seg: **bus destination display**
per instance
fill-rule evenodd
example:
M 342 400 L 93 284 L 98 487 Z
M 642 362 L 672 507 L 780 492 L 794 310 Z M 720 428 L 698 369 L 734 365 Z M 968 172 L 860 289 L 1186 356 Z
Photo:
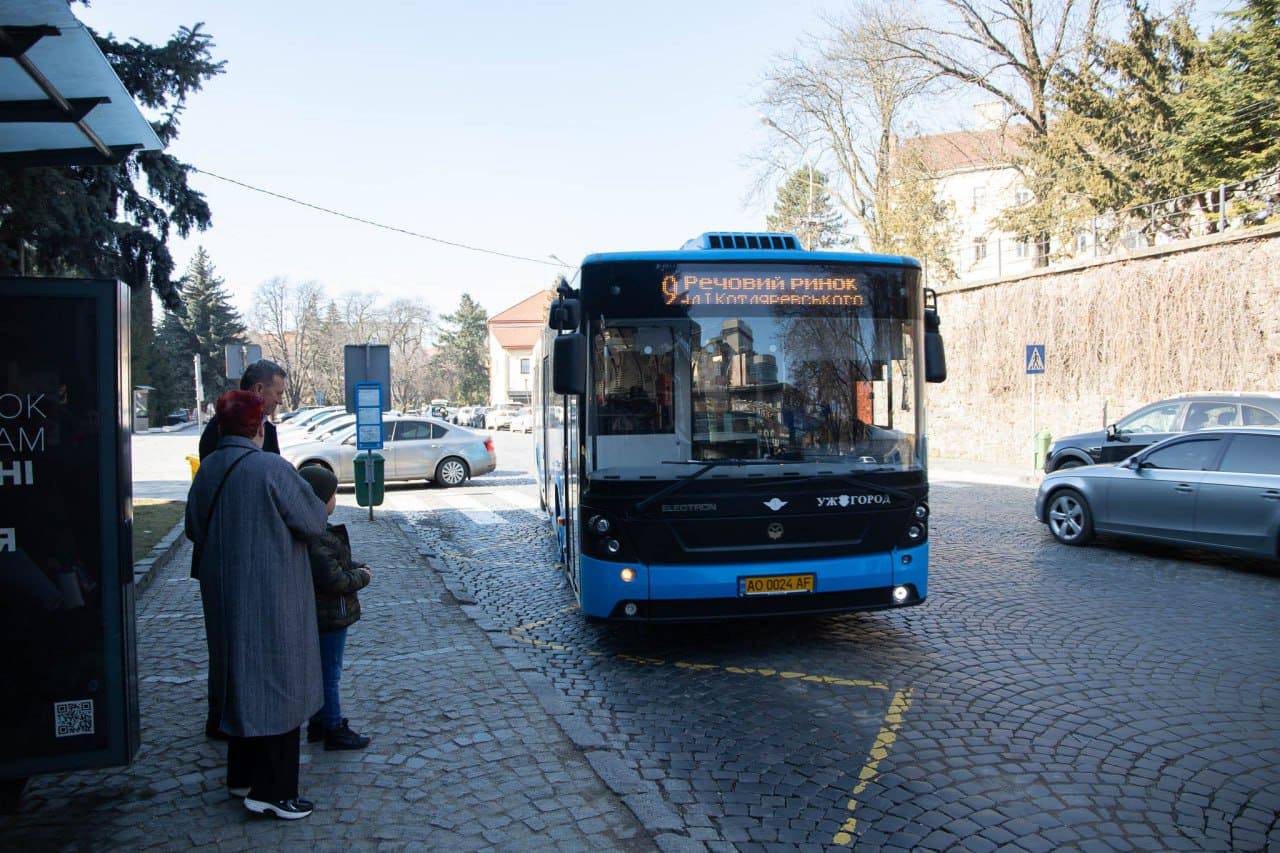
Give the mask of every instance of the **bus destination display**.
M 668 274 L 660 281 L 664 303 L 668 306 L 815 306 L 860 307 L 866 304 L 858 279 L 852 276 L 816 275 L 811 271 L 782 271 L 777 273 L 736 275 L 717 270 L 713 271 L 682 270 L 677 274 Z

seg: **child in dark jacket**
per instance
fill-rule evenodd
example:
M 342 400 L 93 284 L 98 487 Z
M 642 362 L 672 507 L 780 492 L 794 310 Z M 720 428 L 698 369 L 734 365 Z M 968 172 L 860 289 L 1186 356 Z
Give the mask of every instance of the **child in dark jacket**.
M 329 524 L 322 535 L 308 544 L 316 599 L 325 705 L 310 721 L 307 730 L 307 742 L 324 742 L 325 750 L 364 749 L 371 740 L 353 731 L 340 710 L 339 687 L 347 628 L 361 617 L 357 592 L 369 584 L 372 573 L 366 565 L 353 562 L 346 526 Z M 331 516 L 336 506 L 337 477 L 327 469 L 319 466 L 306 466 L 300 472 L 320 499 L 327 502 L 327 510 Z

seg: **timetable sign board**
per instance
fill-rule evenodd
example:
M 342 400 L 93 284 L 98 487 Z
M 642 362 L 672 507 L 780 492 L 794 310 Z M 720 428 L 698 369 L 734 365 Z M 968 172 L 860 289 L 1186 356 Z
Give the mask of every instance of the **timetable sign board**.
M 378 383 L 357 383 L 354 390 L 356 421 L 356 441 L 358 450 L 374 450 L 383 448 L 384 444 L 383 406 L 382 385 Z

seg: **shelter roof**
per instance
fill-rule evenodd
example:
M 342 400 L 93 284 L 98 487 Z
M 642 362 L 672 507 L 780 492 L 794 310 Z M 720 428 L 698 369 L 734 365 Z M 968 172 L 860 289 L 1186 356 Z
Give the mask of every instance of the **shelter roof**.
M 0 167 L 100 165 L 122 162 L 133 150 L 157 150 L 164 147 L 85 26 L 73 15 L 66 0 L 0 0 Z

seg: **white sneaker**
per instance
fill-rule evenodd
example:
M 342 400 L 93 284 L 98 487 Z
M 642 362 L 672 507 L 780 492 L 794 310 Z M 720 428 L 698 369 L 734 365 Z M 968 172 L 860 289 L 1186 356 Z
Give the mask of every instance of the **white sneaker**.
M 295 820 L 307 817 L 313 812 L 313 806 L 305 801 L 293 800 L 287 800 L 270 802 L 245 797 L 244 804 L 249 811 L 259 814 L 269 814 L 285 820 Z

